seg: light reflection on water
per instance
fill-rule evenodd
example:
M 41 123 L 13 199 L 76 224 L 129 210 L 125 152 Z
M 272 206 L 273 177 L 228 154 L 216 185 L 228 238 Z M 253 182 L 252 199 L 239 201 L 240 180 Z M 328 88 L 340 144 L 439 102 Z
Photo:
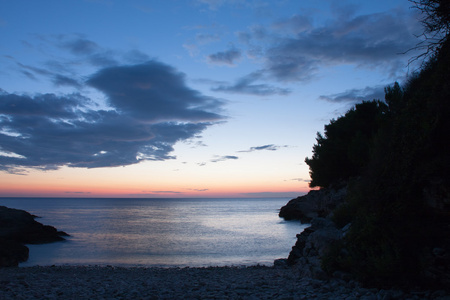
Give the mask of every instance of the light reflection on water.
M 41 217 L 38 221 L 69 233 L 71 237 L 64 242 L 42 245 L 29 245 L 31 258 L 20 266 L 63 264 L 85 264 L 139 266 L 211 266 L 260 264 L 271 265 L 274 259 L 288 256 L 290 249 L 295 243 L 296 237 L 306 226 L 296 222 L 286 222 L 278 217 L 278 209 L 290 200 L 285 198 L 259 199 L 68 199 L 0 199 L 0 205 L 26 210 Z

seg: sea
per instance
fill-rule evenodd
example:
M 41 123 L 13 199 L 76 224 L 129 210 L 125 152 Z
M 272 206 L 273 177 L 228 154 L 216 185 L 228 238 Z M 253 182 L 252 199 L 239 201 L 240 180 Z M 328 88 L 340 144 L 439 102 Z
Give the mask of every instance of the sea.
M 37 221 L 46 225 L 50 225 L 69 234 L 65 241 L 39 245 L 27 245 L 30 250 L 29 260 L 19 266 L 80 265 L 105 265 L 131 267 L 193 267 L 226 266 L 273 265 L 275 259 L 287 257 L 296 240 L 296 235 L 308 227 L 297 221 L 286 221 L 278 216 L 279 209 L 288 202 L 290 198 L 258 198 L 208 199 L 201 198 L 167 199 L 70 198 L 0 198 L 0 205 L 25 210 L 34 215 L 38 216 Z

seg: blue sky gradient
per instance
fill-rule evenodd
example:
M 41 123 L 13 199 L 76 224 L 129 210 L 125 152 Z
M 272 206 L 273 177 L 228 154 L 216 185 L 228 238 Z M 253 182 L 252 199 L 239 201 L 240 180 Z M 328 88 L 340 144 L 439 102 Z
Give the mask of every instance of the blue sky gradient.
M 283 196 L 294 197 L 307 191 L 309 175 L 303 158 L 310 156 L 317 131 L 322 131 L 324 125 L 360 101 L 384 98 L 384 87 L 396 81 L 401 82 L 418 67 L 407 62 L 418 53 L 410 51 L 419 41 L 421 30 L 417 13 L 408 0 L 354 1 L 264 1 L 225 0 L 135 1 L 97 0 L 63 1 L 0 0 L 0 196 L 78 196 L 201 197 Z

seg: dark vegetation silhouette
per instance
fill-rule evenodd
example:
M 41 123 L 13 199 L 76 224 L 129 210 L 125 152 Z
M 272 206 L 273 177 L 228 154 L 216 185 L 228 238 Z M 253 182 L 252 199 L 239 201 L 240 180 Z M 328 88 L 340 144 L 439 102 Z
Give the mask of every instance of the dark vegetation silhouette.
M 422 16 L 421 20 L 424 30 L 422 34 L 423 39 L 414 49 L 426 50 L 421 54 L 413 58 L 412 61 L 422 58 L 426 59 L 433 55 L 441 48 L 450 32 L 450 1 L 446 0 L 410 0 L 414 8 L 420 11 Z
M 316 139 L 317 143 L 313 146 L 313 154 L 312 158 L 306 158 L 305 161 L 310 169 L 311 182 L 310 187 L 329 187 L 332 185 L 338 185 L 346 181 L 350 178 L 361 174 L 366 167 L 370 156 L 370 150 L 373 146 L 373 138 L 380 129 L 380 124 L 383 120 L 388 109 L 388 106 L 382 102 L 377 100 L 369 102 L 363 102 L 356 105 L 343 116 L 335 120 L 331 120 L 330 124 L 325 125 L 324 135 L 317 133 Z
M 324 269 L 331 273 L 337 270 L 349 272 L 362 282 L 371 286 L 420 285 L 450 287 L 450 72 L 449 1 L 428 0 L 424 1 L 412 1 L 424 14 L 425 34 L 445 33 L 445 37 L 432 41 L 425 53 L 429 58 L 420 71 L 409 78 L 402 88 L 398 83 L 385 89 L 385 103 L 378 101 L 364 102 L 357 105 L 343 116 L 325 126 L 325 135 L 318 134 L 312 157 L 305 160 L 310 168 L 311 186 L 325 188 L 336 185 L 348 184 L 347 200 L 333 212 L 333 220 L 340 227 L 352 224 L 345 237 L 334 245 L 322 262 Z

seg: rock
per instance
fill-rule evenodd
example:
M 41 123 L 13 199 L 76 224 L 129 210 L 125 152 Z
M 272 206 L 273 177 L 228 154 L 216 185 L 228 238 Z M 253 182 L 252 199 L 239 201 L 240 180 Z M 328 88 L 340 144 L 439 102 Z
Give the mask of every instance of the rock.
M 280 268 L 284 268 L 288 267 L 288 264 L 287 259 L 276 259 L 274 262 L 274 267 Z
M 68 234 L 61 231 L 57 231 L 54 227 L 42 224 L 34 220 L 36 217 L 22 210 L 8 208 L 4 206 L 0 206 L 0 267 L 4 267 L 17 266 L 19 262 L 27 261 L 29 249 L 24 244 L 35 244 L 55 242 L 64 240 L 64 236 L 68 236 Z
M 46 243 L 64 240 L 63 236 L 68 236 L 68 234 L 61 231 L 57 231 L 54 227 L 42 224 L 34 220 L 36 217 L 23 210 L 13 209 L 2 206 L 0 206 L 0 237 L 6 239 L 13 240 L 21 243 L 34 244 Z
M 29 248 L 24 245 L 18 242 L 11 240 L 3 239 L 5 238 L 0 238 L 0 267 L 13 267 L 18 266 L 18 262 L 23 262 L 27 260 L 29 256 Z
M 328 278 L 321 266 L 321 259 L 328 252 L 330 245 L 343 237 L 343 231 L 338 229 L 330 219 L 326 218 L 314 218 L 312 221 L 311 226 L 305 229 L 301 234 L 297 235 L 297 242 L 288 256 L 287 263 L 297 269 L 302 277 L 310 277 L 318 279 L 324 279 Z
M 291 200 L 284 206 L 280 209 L 279 216 L 287 220 L 292 220 L 296 219 L 301 221 L 303 223 L 309 223 L 313 218 L 320 217 L 327 217 L 332 211 L 335 208 L 344 201 L 347 191 L 346 186 L 338 189 L 330 188 L 318 190 L 311 190 L 308 194 Z
M 290 253 L 287 259 L 287 264 L 297 269 L 302 277 L 310 277 L 323 280 L 328 277 L 321 266 L 321 259 L 328 251 L 330 246 L 336 241 L 341 239 L 350 228 L 351 224 L 346 225 L 343 229 L 338 229 L 331 219 L 332 211 L 345 200 L 347 190 L 346 186 L 339 188 L 327 188 L 319 190 L 311 190 L 307 195 L 299 197 L 290 201 L 280 209 L 279 216 L 287 220 L 297 219 L 304 223 L 311 223 L 311 226 L 305 229 L 301 234 L 297 235 L 297 240 Z

